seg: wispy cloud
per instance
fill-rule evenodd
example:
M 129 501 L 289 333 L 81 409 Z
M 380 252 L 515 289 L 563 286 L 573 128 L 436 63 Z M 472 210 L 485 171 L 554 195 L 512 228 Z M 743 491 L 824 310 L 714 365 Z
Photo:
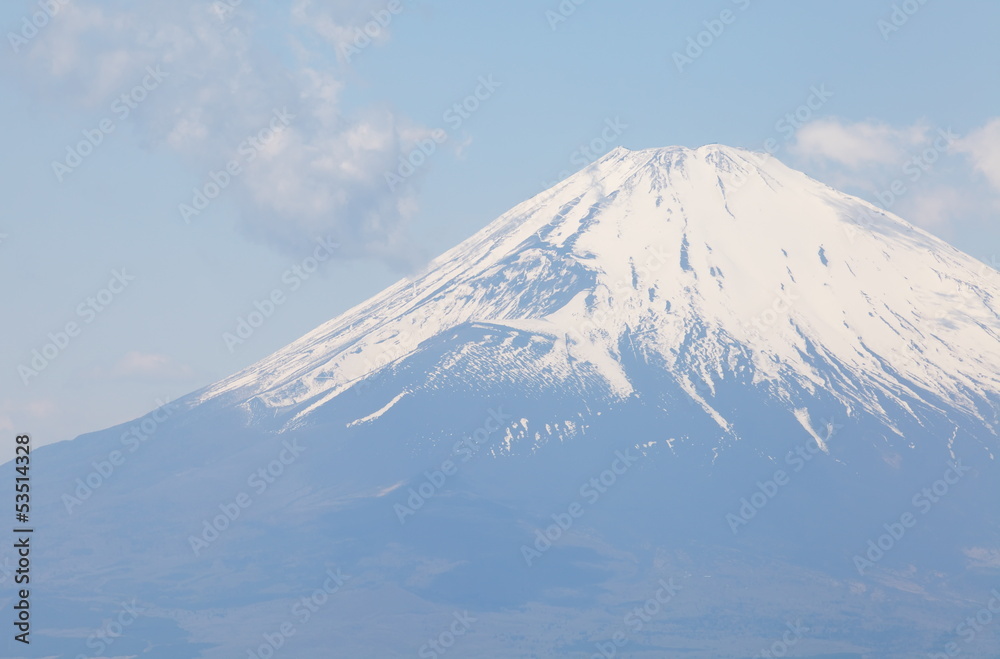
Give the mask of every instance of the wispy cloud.
M 413 208 L 412 187 L 386 191 L 383 174 L 429 132 L 382 107 L 345 110 L 344 96 L 349 54 L 389 41 L 394 17 L 385 0 L 320 1 L 298 0 L 289 5 L 243 2 L 220 11 L 221 3 L 150 0 L 139 5 L 121 0 L 73 0 L 13 63 L 24 87 L 82 110 L 102 110 L 140 82 L 150 66 L 161 68 L 167 78 L 129 120 L 141 143 L 182 156 L 203 179 L 240 157 L 240 147 L 266 127 L 274 111 L 285 111 L 294 118 L 266 148 L 244 160 L 231 197 L 240 209 L 243 229 L 258 239 L 294 252 L 306 247 L 317 237 L 335 235 L 342 244 L 344 256 L 377 256 L 390 261 L 407 261 L 410 242 L 405 239 L 407 220 Z M 191 201 L 191 190 L 178 190 L 178 204 Z
M 910 150 L 926 141 L 930 128 L 926 124 L 920 123 L 909 127 L 897 128 L 884 123 L 869 121 L 845 123 L 837 118 L 816 120 L 803 126 L 798 132 L 791 150 L 798 157 L 813 161 L 830 161 L 853 168 L 876 164 L 880 165 L 895 164 L 901 161 Z
M 1000 118 L 993 119 L 963 137 L 946 127 L 932 126 L 927 120 L 901 126 L 874 121 L 848 122 L 834 118 L 808 122 L 797 131 L 791 153 L 800 166 L 834 186 L 866 195 L 880 205 L 920 225 L 947 233 L 958 225 L 980 223 L 998 208 L 1000 185 Z
M 132 350 L 123 355 L 114 362 L 92 366 L 84 372 L 88 381 L 117 381 L 150 383 L 160 385 L 168 385 L 172 383 L 187 383 L 192 381 L 199 375 L 193 367 L 165 354 Z
M 968 192 L 953 186 L 939 185 L 923 190 L 918 190 L 911 196 L 902 200 L 898 208 L 894 212 L 921 226 L 933 229 L 948 227 L 982 210 L 978 203 L 976 196 L 970 196 Z
M 997 117 L 956 143 L 956 150 L 967 155 L 971 161 L 976 171 L 983 175 L 997 191 L 1000 191 L 1000 117 Z
M 179 363 L 170 357 L 165 355 L 154 353 L 146 353 L 139 351 L 130 351 L 119 360 L 110 370 L 110 376 L 121 378 L 138 378 L 158 380 L 187 379 L 195 375 L 194 369 L 187 365 Z
M 0 432 L 8 433 L 21 432 L 30 432 L 35 423 L 46 419 L 61 412 L 60 406 L 53 400 L 46 398 L 32 398 L 24 400 L 18 400 L 6 399 L 0 400 Z M 5 455 L 0 455 L 0 462 L 9 458 Z

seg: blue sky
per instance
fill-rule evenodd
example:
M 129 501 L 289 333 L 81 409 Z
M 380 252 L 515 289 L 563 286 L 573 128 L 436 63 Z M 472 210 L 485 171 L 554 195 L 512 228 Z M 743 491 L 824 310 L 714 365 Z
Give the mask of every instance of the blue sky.
M 832 185 L 877 202 L 994 266 L 1000 256 L 1000 89 L 997 85 L 999 5 L 989 1 L 847 0 L 839 3 L 745 0 L 654 2 L 592 0 L 486 3 L 416 0 L 171 1 L 17 0 L 1 6 L 0 117 L 5 128 L 0 256 L 5 315 L 0 362 L 0 432 L 33 432 L 38 446 L 124 421 L 244 367 L 405 276 L 503 212 L 611 149 L 722 143 L 762 151 L 768 143 L 781 160 Z M 277 290 L 272 314 L 238 344 L 225 337 Z M 399 166 L 401 157 L 420 163 L 412 172 Z M 31 362 L 49 343 L 51 359 Z

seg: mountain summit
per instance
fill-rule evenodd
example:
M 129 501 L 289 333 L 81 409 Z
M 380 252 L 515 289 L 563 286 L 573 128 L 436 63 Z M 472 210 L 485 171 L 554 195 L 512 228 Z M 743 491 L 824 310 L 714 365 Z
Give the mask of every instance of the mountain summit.
M 940 649 L 980 594 L 981 578 L 1000 568 L 995 458 L 1000 406 L 1000 274 L 903 220 L 753 152 L 716 146 L 630 151 L 622 148 L 510 211 L 436 260 L 418 277 L 400 282 L 265 359 L 141 421 L 141 443 L 132 423 L 38 450 L 37 500 L 48 538 L 40 553 L 42 600 L 65 606 L 67 626 L 39 639 L 43 654 L 74 653 L 73 629 L 93 628 L 124 600 L 139 599 L 145 636 L 130 631 L 114 648 L 115 656 L 196 657 L 272 656 L 280 646 L 296 657 L 403 657 L 473 656 L 658 657 L 683 650 L 685 657 L 757 656 L 796 624 L 804 656 L 907 657 Z

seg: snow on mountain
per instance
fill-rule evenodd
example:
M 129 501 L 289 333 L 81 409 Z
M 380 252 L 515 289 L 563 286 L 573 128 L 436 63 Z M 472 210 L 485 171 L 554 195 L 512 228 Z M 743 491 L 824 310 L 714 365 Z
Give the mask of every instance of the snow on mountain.
M 727 432 L 732 424 L 709 402 L 717 384 L 739 369 L 751 369 L 753 383 L 768 386 L 776 397 L 790 401 L 792 384 L 807 392 L 830 391 L 851 415 L 863 410 L 895 425 L 883 402 L 921 400 L 935 408 L 940 400 L 993 426 L 998 413 L 981 405 L 1000 391 L 1000 274 L 899 218 L 813 180 L 762 154 L 716 145 L 693 150 L 680 147 L 634 151 L 619 148 L 591 166 L 512 210 L 430 264 L 426 272 L 412 281 L 405 280 L 202 394 L 206 402 L 224 394 L 266 406 L 291 426 L 305 422 L 311 412 L 378 371 L 408 359 L 427 341 L 460 327 L 477 324 L 527 334 L 543 350 L 539 358 L 507 366 L 506 378 L 534 380 L 541 368 L 557 383 L 583 375 L 612 398 L 625 399 L 636 392 L 621 364 L 622 343 L 659 360 L 687 394 Z M 412 386 L 433 387 L 429 379 Z

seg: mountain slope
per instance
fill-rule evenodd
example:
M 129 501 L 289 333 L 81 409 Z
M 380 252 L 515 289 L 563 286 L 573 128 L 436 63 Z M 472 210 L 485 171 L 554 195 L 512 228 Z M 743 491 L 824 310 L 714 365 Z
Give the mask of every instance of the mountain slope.
M 1000 275 L 927 233 L 758 154 L 720 146 L 615 152 L 514 209 L 433 262 L 421 276 L 398 284 L 230 378 L 180 400 L 134 450 L 124 449 L 129 424 L 38 451 L 37 517 L 47 536 L 39 551 L 40 596 L 57 612 L 38 642 L 52 656 L 82 653 L 86 633 L 134 597 L 147 611 L 113 648 L 111 656 L 186 657 L 254 656 L 285 621 L 292 625 L 279 650 L 298 657 L 387 657 L 443 655 L 433 643 L 452 629 L 453 656 L 608 656 L 607 643 L 623 632 L 629 656 L 743 657 L 758 655 L 799 618 L 812 630 L 798 647 L 803 656 L 908 657 L 940 649 L 966 614 L 988 598 L 981 585 L 1000 568 L 996 429 L 1000 404 Z M 909 511 L 919 519 L 863 570 L 856 561 Z M 314 610 L 295 608 L 337 573 L 349 577 Z M 637 629 L 628 612 L 658 604 Z M 984 630 L 979 639 L 986 657 L 999 634 Z M 115 470 L 104 466 L 115 450 L 129 452 Z

